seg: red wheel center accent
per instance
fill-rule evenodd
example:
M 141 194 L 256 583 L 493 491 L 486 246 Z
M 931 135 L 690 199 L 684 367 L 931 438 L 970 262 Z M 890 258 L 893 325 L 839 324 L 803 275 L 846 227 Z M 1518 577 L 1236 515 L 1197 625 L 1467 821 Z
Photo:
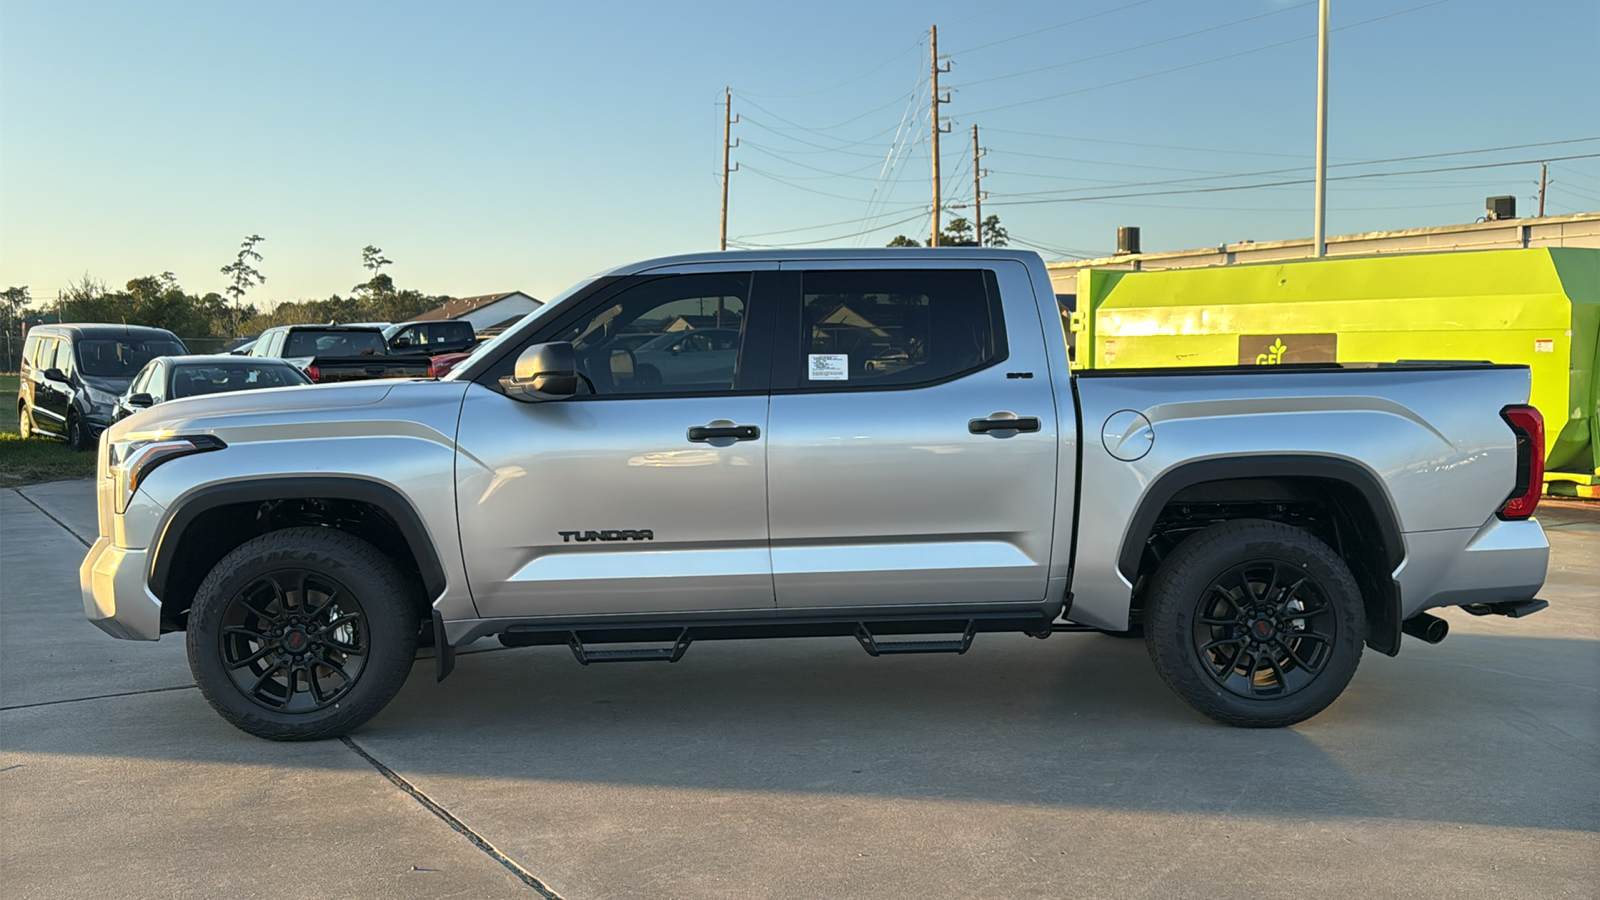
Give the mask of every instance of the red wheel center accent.
M 306 649 L 309 643 L 309 639 L 305 632 L 297 629 L 289 632 L 285 637 L 284 642 L 285 648 L 291 652 L 298 653 Z

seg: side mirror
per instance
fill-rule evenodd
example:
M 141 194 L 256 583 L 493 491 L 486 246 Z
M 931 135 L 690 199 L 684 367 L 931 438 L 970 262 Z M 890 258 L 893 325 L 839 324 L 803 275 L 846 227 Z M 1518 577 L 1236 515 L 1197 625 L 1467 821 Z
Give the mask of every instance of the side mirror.
M 513 374 L 500 380 L 501 386 L 511 398 L 527 402 L 535 402 L 562 399 L 577 394 L 578 376 L 574 349 L 570 342 L 555 342 L 533 345 L 524 350 L 515 362 Z
M 154 405 L 154 400 L 151 394 L 142 392 L 132 394 L 127 397 L 125 401 L 127 406 L 140 408 L 147 408 Z
M 63 371 L 56 367 L 51 367 L 43 370 L 41 374 L 44 379 L 59 382 L 64 382 L 68 381 L 67 377 Z
M 390 346 L 393 349 L 398 349 L 409 348 L 411 345 L 410 337 L 398 336 L 391 341 Z

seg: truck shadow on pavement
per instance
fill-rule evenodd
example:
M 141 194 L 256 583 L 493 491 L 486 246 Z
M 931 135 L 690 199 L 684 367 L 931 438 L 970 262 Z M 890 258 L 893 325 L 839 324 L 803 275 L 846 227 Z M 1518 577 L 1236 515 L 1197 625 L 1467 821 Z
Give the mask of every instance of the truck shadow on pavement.
M 798 641 L 695 646 L 682 663 L 580 668 L 561 647 L 466 656 L 447 683 L 432 685 L 430 667 L 420 665 L 396 704 L 353 737 L 398 770 L 493 778 L 503 785 L 595 782 L 723 791 L 865 793 L 909 798 L 1293 817 L 1360 816 L 1596 831 L 1597 699 L 1593 642 L 1465 635 L 1450 656 L 1414 645 L 1398 660 L 1371 655 L 1343 698 L 1320 716 L 1292 729 L 1244 730 L 1215 725 L 1186 708 L 1156 677 L 1141 643 L 1065 634 L 1044 642 L 996 635 L 964 657 L 870 659 L 846 642 Z M 1456 659 L 1591 660 L 1587 670 L 1499 674 L 1472 667 Z

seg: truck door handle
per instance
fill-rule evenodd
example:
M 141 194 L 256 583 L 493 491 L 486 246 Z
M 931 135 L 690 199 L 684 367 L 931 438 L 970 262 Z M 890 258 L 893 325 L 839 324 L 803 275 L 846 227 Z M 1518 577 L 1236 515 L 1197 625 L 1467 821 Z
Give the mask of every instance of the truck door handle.
M 1038 432 L 1042 426 L 1039 417 L 1018 417 L 1009 413 L 996 413 L 987 418 L 969 420 L 968 428 L 971 433 L 984 434 L 997 431 Z
M 687 431 L 688 440 L 692 442 L 707 442 L 714 439 L 731 438 L 736 441 L 754 440 L 760 438 L 760 428 L 754 425 L 738 425 L 730 423 L 715 422 L 707 425 L 689 427 Z

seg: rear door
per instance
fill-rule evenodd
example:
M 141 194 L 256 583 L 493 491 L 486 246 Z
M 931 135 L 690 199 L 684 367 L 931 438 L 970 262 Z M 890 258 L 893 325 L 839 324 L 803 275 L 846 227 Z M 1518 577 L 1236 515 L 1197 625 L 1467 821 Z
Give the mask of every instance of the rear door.
M 1057 470 L 1058 425 L 1037 307 L 1025 267 L 1016 261 L 918 261 L 890 271 L 877 264 L 784 263 L 784 305 L 776 342 L 768 453 L 770 522 L 775 590 L 780 610 L 1033 602 L 1046 598 Z
M 767 535 L 766 440 L 772 316 L 770 285 L 777 267 L 744 264 L 738 272 L 688 267 L 629 278 L 575 305 L 521 343 L 466 390 L 458 434 L 457 503 L 464 558 L 477 611 L 488 618 L 672 613 L 732 610 L 773 611 L 774 600 Z M 640 380 L 632 348 L 675 331 L 714 328 L 719 322 L 737 334 L 738 353 L 680 383 Z M 556 341 L 572 342 L 584 385 L 576 397 L 539 403 L 517 402 L 495 388 L 525 346 Z

